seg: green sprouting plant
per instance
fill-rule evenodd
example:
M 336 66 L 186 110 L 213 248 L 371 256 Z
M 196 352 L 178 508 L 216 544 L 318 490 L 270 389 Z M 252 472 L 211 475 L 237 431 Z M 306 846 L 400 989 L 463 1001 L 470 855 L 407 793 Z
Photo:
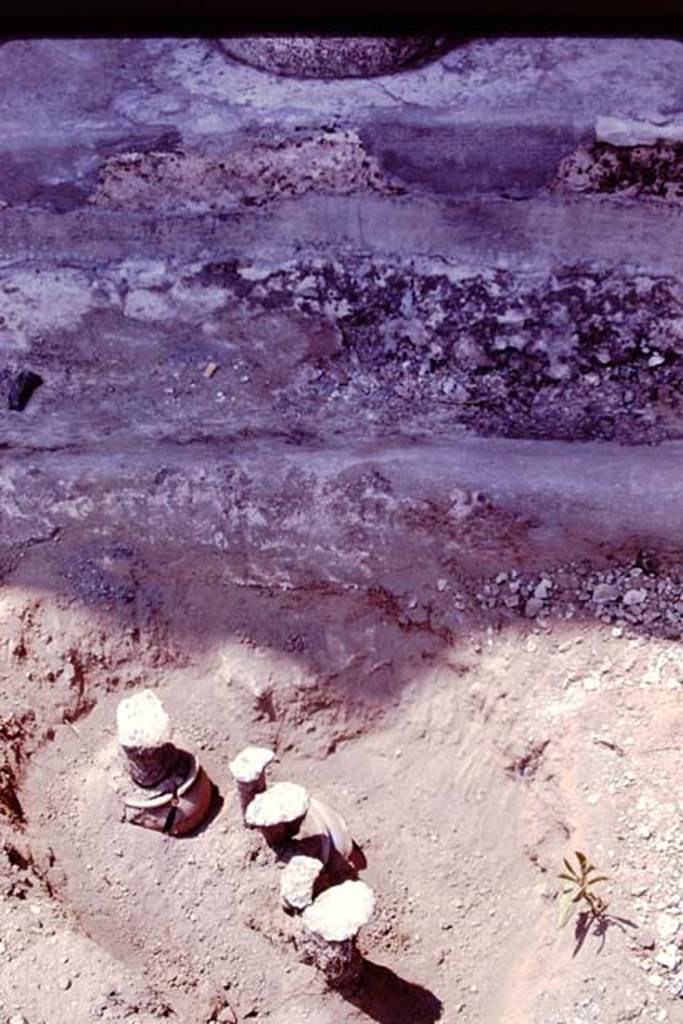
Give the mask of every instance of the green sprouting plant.
M 588 863 L 587 857 L 581 851 L 574 851 L 578 865 L 578 871 L 573 867 L 567 859 L 563 858 L 566 871 L 557 876 L 570 885 L 564 887 L 560 898 L 559 917 L 559 926 L 564 927 L 578 908 L 580 903 L 584 903 L 593 919 L 598 920 L 604 918 L 608 904 L 591 889 L 596 883 L 608 880 L 608 876 L 593 873 L 599 870 L 593 865 Z

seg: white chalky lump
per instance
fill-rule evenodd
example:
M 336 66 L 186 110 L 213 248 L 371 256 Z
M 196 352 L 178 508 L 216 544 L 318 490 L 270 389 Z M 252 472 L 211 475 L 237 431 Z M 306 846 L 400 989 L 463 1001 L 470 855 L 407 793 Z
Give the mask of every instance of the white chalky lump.
M 285 907 L 301 910 L 309 906 L 313 901 L 313 890 L 315 883 L 323 868 L 323 863 L 316 858 L 304 855 L 296 855 L 291 859 L 282 872 L 280 887 L 281 899 Z
M 280 782 L 255 797 L 248 806 L 246 813 L 246 820 L 248 824 L 257 827 L 265 828 L 296 821 L 305 815 L 310 805 L 310 799 L 305 788 L 297 784 L 288 782 Z
M 674 143 L 683 141 L 683 117 L 662 117 L 638 120 L 606 116 L 599 116 L 596 121 L 595 130 L 596 141 L 623 147 L 650 146 L 660 141 L 666 141 Z
M 308 930 L 330 942 L 344 942 L 355 937 L 360 929 L 368 922 L 374 909 L 375 899 L 373 891 L 362 881 L 355 880 L 345 882 L 326 890 L 303 912 L 303 923 Z
M 255 797 L 266 789 L 266 769 L 276 755 L 270 748 L 250 746 L 243 749 L 229 764 L 230 771 L 236 781 L 242 810 L 246 821 L 246 811 Z
M 230 771 L 237 782 L 246 783 L 254 782 L 259 779 L 267 766 L 271 763 L 275 756 L 274 752 L 268 748 L 251 746 L 242 750 L 229 764 Z
M 169 717 L 157 695 L 151 689 L 146 689 L 121 701 L 117 709 L 117 718 L 118 740 L 123 747 L 134 748 L 152 748 L 159 747 L 169 742 L 171 737 L 171 723 Z

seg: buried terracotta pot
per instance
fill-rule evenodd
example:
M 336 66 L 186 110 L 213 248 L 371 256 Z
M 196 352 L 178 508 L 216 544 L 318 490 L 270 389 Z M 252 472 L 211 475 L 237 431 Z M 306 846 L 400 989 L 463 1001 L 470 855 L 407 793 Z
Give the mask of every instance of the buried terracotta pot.
M 120 755 L 113 764 L 111 781 L 124 806 L 124 821 L 175 836 L 183 835 L 198 827 L 207 815 L 211 806 L 213 787 L 195 756 L 172 741 L 172 728 L 170 719 L 156 693 L 148 688 L 120 701 L 117 710 L 117 727 Z
M 377 76 L 390 74 L 435 58 L 446 49 L 444 37 L 431 35 L 387 37 L 345 36 L 286 36 L 263 35 L 251 37 L 221 38 L 219 45 L 228 56 L 264 71 L 279 75 L 302 78 L 331 79 Z
M 212 797 L 212 785 L 208 777 L 193 754 L 182 751 L 186 761 L 186 772 L 184 780 L 169 792 L 144 797 L 136 794 L 127 794 L 123 796 L 125 819 L 130 823 L 176 836 L 185 835 L 199 826 L 209 813 Z

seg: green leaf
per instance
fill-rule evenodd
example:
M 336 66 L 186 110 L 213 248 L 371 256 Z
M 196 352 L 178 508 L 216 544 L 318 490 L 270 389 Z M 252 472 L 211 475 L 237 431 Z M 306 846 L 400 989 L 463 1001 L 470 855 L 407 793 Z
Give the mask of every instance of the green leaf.
M 578 880 L 575 876 L 571 876 L 565 873 L 560 873 L 557 877 L 564 880 L 568 881 L 575 884 Z
M 588 862 L 586 857 L 583 853 L 579 851 L 575 851 L 575 855 L 581 867 L 581 871 L 585 873 Z
M 578 881 L 579 877 L 572 866 L 567 859 L 563 857 L 563 861 L 567 869 L 568 873 L 572 876 L 573 880 Z
M 559 906 L 558 923 L 560 928 L 564 928 L 577 909 L 575 902 L 570 898 L 570 894 L 565 893 L 560 897 Z
M 609 876 L 604 876 L 600 875 L 591 879 L 590 880 L 588 884 L 591 885 L 605 880 L 609 880 Z

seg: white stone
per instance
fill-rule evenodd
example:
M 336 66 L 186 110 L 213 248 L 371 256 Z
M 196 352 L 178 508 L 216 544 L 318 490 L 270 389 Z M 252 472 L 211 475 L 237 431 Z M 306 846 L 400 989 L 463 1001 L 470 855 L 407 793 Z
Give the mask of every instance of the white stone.
M 615 585 L 606 583 L 600 583 L 593 588 L 592 598 L 595 603 L 605 603 L 613 601 L 618 597 L 618 589 Z
M 667 913 L 661 913 L 657 919 L 657 930 L 659 935 L 662 940 L 667 941 L 674 938 L 679 926 L 679 922 L 677 918 Z
M 169 742 L 171 737 L 171 725 L 169 717 L 157 695 L 151 689 L 146 689 L 121 701 L 117 709 L 117 722 L 119 743 L 126 747 L 154 748 Z
M 647 591 L 643 589 L 630 589 L 624 595 L 622 601 L 625 606 L 635 606 L 644 603 L 647 599 Z
M 620 147 L 629 147 L 641 145 L 654 145 L 658 140 L 676 142 L 683 141 L 683 118 L 679 117 L 657 123 L 651 120 L 641 120 L 629 119 L 606 116 L 599 116 L 596 121 L 595 130 L 595 141 L 606 143 Z
M 347 881 L 323 892 L 303 913 L 303 921 L 306 928 L 328 941 L 344 941 L 354 937 L 369 920 L 374 909 L 375 899 L 373 891 L 362 881 Z
M 533 593 L 535 598 L 542 601 L 547 598 L 553 586 L 552 581 L 544 577 L 536 586 Z
M 658 953 L 655 957 L 655 961 L 660 965 L 671 971 L 676 971 L 681 962 L 681 954 L 675 944 L 670 944 Z
M 272 761 L 275 756 L 274 752 L 269 748 L 250 746 L 243 749 L 229 764 L 229 768 L 236 781 L 244 783 L 253 782 L 257 780 L 265 769 Z
M 257 827 L 266 827 L 293 822 L 302 817 L 307 811 L 310 805 L 310 799 L 306 790 L 298 784 L 287 782 L 279 782 L 255 797 L 248 806 L 245 817 L 248 824 Z
M 280 887 L 281 898 L 284 905 L 290 907 L 301 910 L 309 906 L 313 901 L 313 890 L 315 883 L 323 868 L 323 863 L 316 858 L 303 855 L 297 855 L 292 858 L 282 872 Z

